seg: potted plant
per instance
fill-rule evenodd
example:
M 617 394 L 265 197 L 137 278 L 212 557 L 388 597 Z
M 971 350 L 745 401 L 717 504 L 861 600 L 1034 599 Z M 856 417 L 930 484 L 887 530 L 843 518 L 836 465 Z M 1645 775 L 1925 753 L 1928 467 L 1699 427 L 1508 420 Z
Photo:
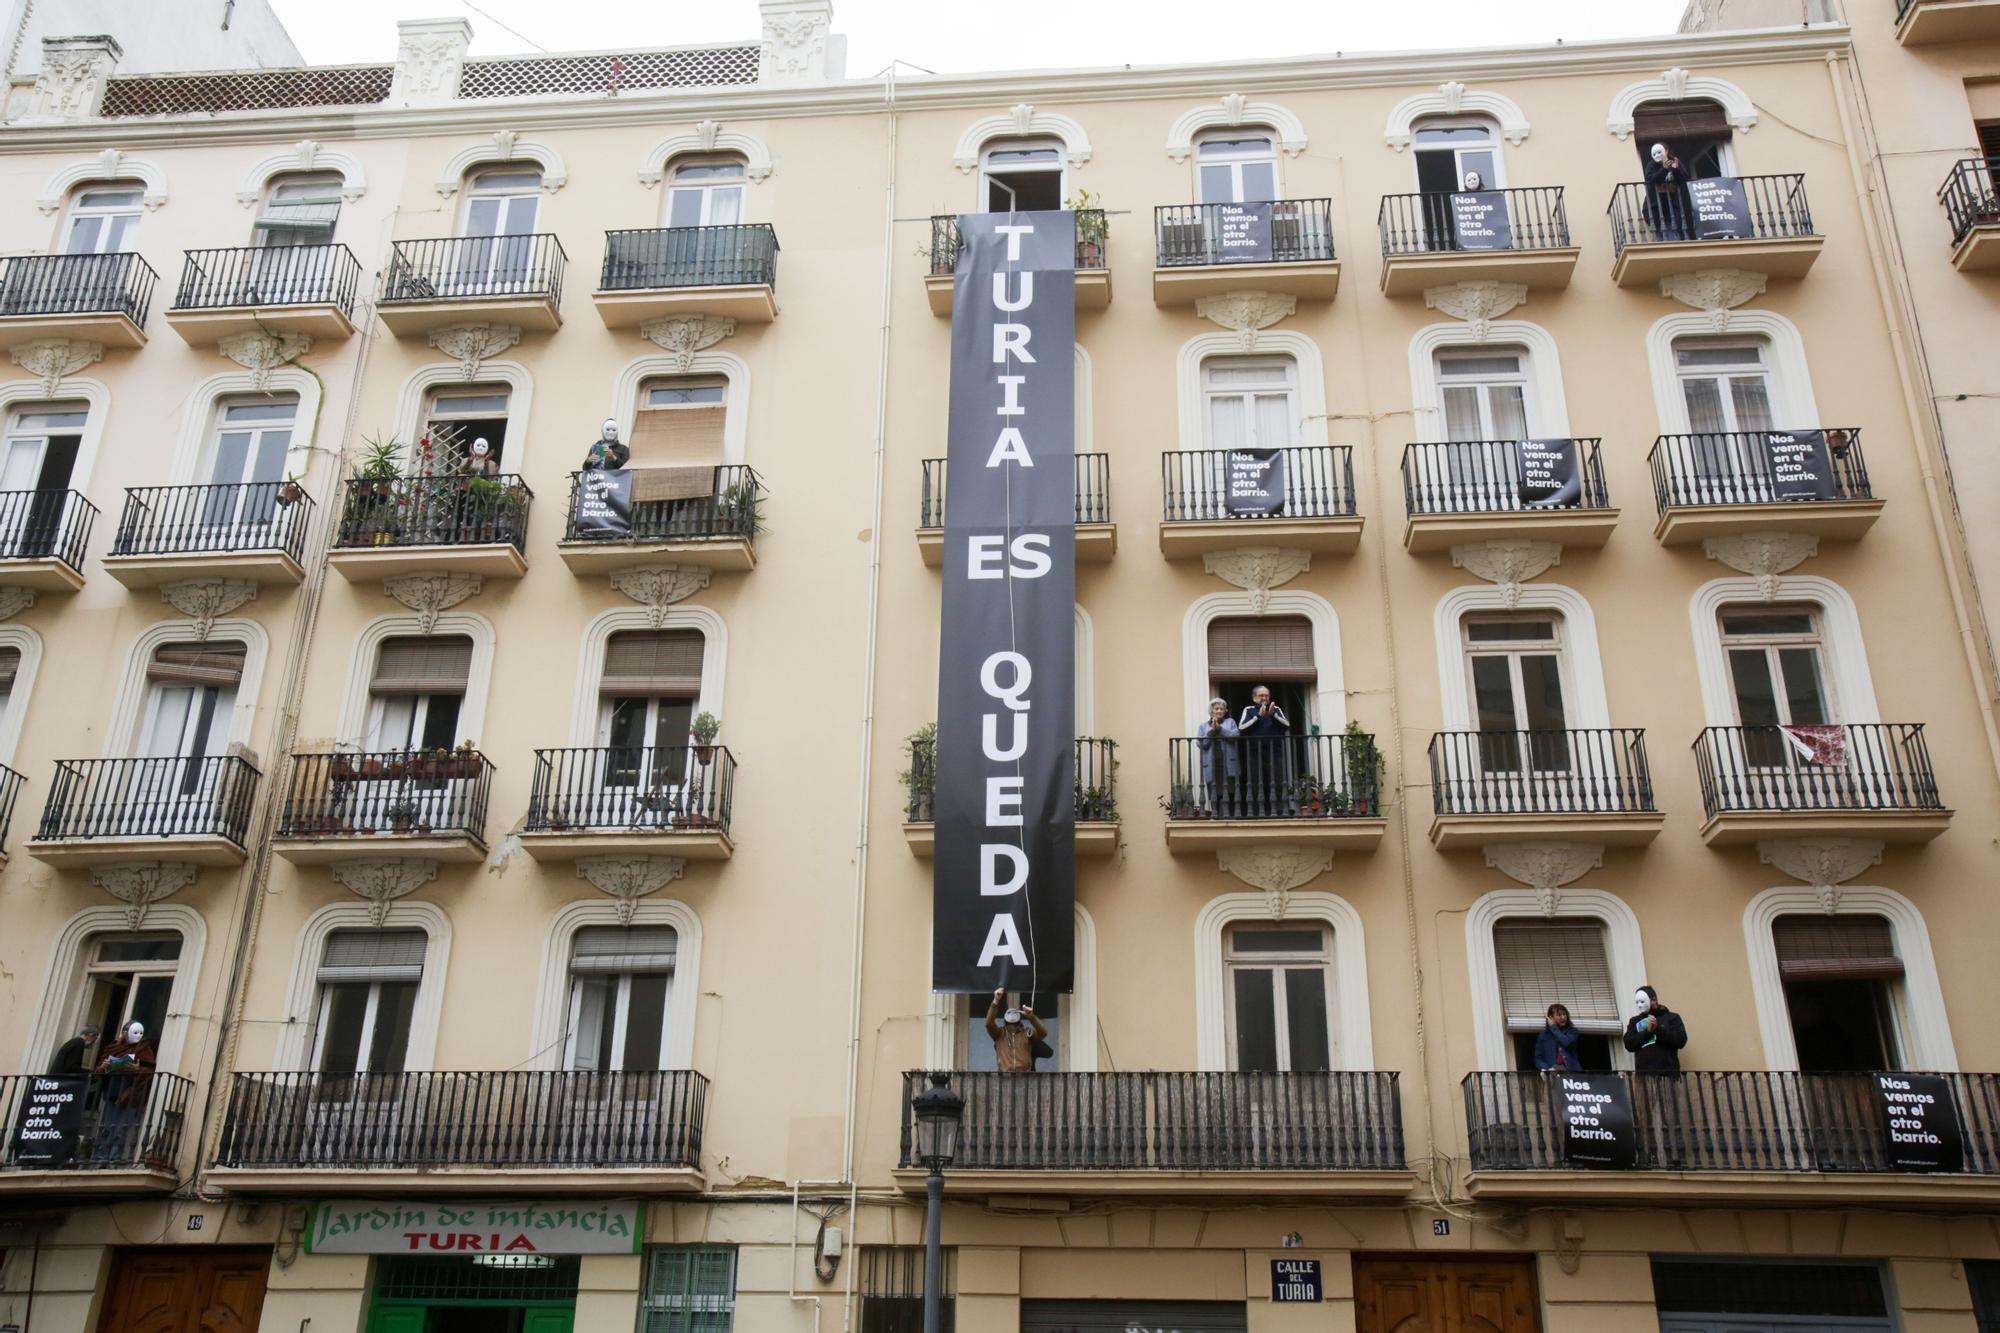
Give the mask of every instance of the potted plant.
M 1077 270 L 1107 268 L 1108 215 L 1104 209 L 1101 196 L 1078 188 L 1063 206 L 1076 213 L 1077 254 L 1076 265 Z
M 1207 818 L 1210 812 L 1195 799 L 1193 785 L 1179 782 L 1172 787 L 1170 795 L 1159 798 L 1159 803 L 1170 819 L 1194 819 Z
M 481 757 L 475 743 L 469 739 L 461 742 L 455 750 L 442 752 L 440 766 L 441 776 L 451 779 L 471 779 L 480 776 Z
M 1075 795 L 1075 812 L 1074 817 L 1077 822 L 1119 822 L 1114 793 L 1110 789 L 1092 786 L 1077 788 Z
M 278 487 L 276 495 L 277 501 L 280 505 L 289 506 L 301 500 L 304 495 L 301 483 L 302 477 L 296 472 L 288 474 L 284 482 Z
M 1326 811 L 1326 794 L 1319 778 L 1312 774 L 1305 774 L 1294 782 L 1291 794 L 1297 812 L 1302 816 L 1317 817 Z
M 747 538 L 753 538 L 764 533 L 763 508 L 764 493 L 754 482 L 746 480 L 731 484 L 723 489 L 718 498 L 718 517 L 723 531 Z
M 417 824 L 420 814 L 417 804 L 408 798 L 391 803 L 384 812 L 393 830 L 398 833 L 410 833 Z
M 712 713 L 705 711 L 696 716 L 691 725 L 691 735 L 695 743 L 695 755 L 697 762 L 705 767 L 712 762 L 715 737 L 719 730 L 719 719 Z
M 907 797 L 906 820 L 913 823 L 932 820 L 934 810 L 935 774 L 937 723 L 929 722 L 906 738 L 906 747 L 910 757 L 910 767 L 898 774 L 898 780 L 905 785 Z
M 352 488 L 354 525 L 366 538 L 367 544 L 385 545 L 393 543 L 395 485 L 400 476 L 401 441 L 393 436 L 378 435 L 365 437 Z
M 1363 731 L 1358 721 L 1350 720 L 1342 734 L 1347 783 L 1347 792 L 1354 814 L 1372 817 L 1379 809 L 1380 785 L 1384 767 L 1383 755 L 1373 736 Z

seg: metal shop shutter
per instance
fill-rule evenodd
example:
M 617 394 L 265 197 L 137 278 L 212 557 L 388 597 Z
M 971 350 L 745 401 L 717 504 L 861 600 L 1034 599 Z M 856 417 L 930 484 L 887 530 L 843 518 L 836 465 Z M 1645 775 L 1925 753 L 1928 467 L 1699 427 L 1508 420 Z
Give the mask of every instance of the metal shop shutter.
M 1021 1301 L 1020 1333 L 1129 1333 L 1134 1330 L 1156 1333 L 1161 1330 L 1174 1330 L 1180 1333 L 1247 1333 L 1246 1305 L 1240 1302 L 1079 1301 Z

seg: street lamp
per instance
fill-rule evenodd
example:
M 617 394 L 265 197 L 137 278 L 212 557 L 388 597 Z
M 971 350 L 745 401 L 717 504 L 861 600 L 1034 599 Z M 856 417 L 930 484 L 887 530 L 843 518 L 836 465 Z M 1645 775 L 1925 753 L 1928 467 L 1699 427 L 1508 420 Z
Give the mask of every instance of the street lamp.
M 931 1073 L 931 1085 L 912 1099 L 918 1160 L 927 1172 L 927 1206 L 924 1291 L 923 1296 L 923 1333 L 939 1333 L 940 1324 L 942 1172 L 952 1164 L 965 1101 L 950 1087 L 948 1073 Z

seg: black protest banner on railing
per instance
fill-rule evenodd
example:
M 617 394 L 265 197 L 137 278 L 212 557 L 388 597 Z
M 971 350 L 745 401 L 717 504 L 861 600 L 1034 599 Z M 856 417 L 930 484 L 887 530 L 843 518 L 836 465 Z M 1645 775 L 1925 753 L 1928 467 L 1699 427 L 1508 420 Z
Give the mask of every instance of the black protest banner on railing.
M 1500 191 L 1476 191 L 1452 194 L 1450 200 L 1453 224 L 1458 248 L 1464 250 L 1508 250 L 1514 247 L 1506 194 Z
M 1069 212 L 963 215 L 959 220 L 951 364 L 937 756 L 932 988 L 962 994 L 1005 987 L 1066 993 L 1072 986 L 1074 910 L 1074 310 L 1075 217 Z
M 1273 206 L 1271 202 L 1219 203 L 1214 210 L 1216 260 L 1223 262 L 1270 262 L 1273 258 Z
M 1920 1172 L 1960 1172 L 1964 1164 L 1964 1141 L 1949 1080 L 1932 1074 L 1878 1072 L 1874 1076 L 1876 1099 L 1882 1114 L 1888 1163 L 1896 1170 Z
M 1825 433 L 1822 429 L 1786 432 L 1769 432 L 1766 437 L 1770 456 L 1772 497 L 1780 501 L 1803 500 L 1829 500 L 1834 498 L 1833 468 Z
M 1724 239 L 1747 238 L 1754 232 L 1746 189 L 1742 180 L 1731 177 L 1715 177 L 1690 181 L 1686 183 L 1695 239 Z
M 1520 496 L 1524 508 L 1562 508 L 1577 505 L 1581 494 L 1581 478 L 1576 441 L 1572 439 L 1530 439 L 1519 442 L 1518 453 L 1520 464 Z
M 1547 1075 L 1562 1156 L 1566 1161 L 1592 1167 L 1631 1169 L 1637 1161 L 1637 1152 L 1632 1095 L 1629 1084 L 1622 1075 L 1553 1072 Z
M 608 536 L 628 537 L 632 531 L 632 472 L 624 469 L 592 469 L 578 473 L 576 502 L 572 523 L 573 536 L 583 539 Z
M 1230 515 L 1269 516 L 1280 514 L 1285 508 L 1287 486 L 1285 450 L 1277 449 L 1232 449 L 1226 457 L 1227 476 L 1226 507 Z
M 75 1157 L 82 1130 L 89 1079 L 83 1076 L 30 1077 L 14 1132 L 14 1165 L 29 1168 L 55 1168 L 68 1165 Z

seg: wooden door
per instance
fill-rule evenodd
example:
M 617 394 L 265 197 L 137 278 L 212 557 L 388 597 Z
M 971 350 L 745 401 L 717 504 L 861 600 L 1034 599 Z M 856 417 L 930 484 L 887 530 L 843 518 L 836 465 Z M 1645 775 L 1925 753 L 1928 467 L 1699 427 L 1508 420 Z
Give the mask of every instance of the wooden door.
M 1355 1260 L 1358 1333 L 1539 1333 L 1532 1261 L 1524 1258 L 1433 1259 L 1429 1258 L 1359 1258 Z
M 269 1250 L 189 1248 L 120 1251 L 115 1257 L 107 1300 L 97 1333 L 251 1333 L 258 1328 L 270 1258 Z

